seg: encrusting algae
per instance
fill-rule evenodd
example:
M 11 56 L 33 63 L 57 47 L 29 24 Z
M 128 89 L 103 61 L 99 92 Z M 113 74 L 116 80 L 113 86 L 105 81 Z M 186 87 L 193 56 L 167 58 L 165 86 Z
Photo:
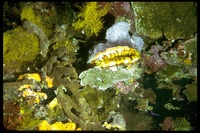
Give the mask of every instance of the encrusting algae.
M 76 129 L 76 124 L 72 122 L 71 122 L 64 124 L 61 122 L 56 122 L 52 124 L 50 124 L 45 120 L 43 120 L 38 127 L 40 131 L 41 130 L 82 130 L 79 128 Z

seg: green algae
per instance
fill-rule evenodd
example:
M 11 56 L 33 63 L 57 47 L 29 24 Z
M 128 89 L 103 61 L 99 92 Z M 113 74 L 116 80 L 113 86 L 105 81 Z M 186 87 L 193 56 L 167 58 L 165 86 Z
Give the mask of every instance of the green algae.
M 165 35 L 167 39 L 172 40 L 174 39 L 187 38 L 193 35 L 197 30 L 197 18 L 196 7 L 195 7 L 193 2 L 131 2 L 132 6 L 134 10 L 135 14 L 136 17 L 135 22 L 136 31 L 139 33 L 152 38 L 159 38 Z

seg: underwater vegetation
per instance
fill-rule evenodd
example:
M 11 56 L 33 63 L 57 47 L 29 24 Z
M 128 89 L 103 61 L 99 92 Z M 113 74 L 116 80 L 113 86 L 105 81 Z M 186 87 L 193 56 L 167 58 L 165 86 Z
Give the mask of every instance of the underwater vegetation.
M 50 130 L 79 130 L 81 129 L 76 129 L 76 124 L 72 122 L 71 122 L 64 124 L 61 122 L 56 122 L 52 124 L 50 124 L 46 121 L 45 120 L 41 122 L 39 126 L 39 130 L 45 130 L 43 131 Z
M 187 88 L 187 89 L 182 92 L 186 95 L 188 100 L 191 101 L 197 101 L 197 84 L 198 83 L 194 82 L 192 84 L 184 86 Z
M 92 35 L 98 36 L 98 35 L 100 31 L 103 27 L 103 21 L 102 17 L 106 15 L 110 7 L 108 2 L 102 9 L 101 8 L 100 10 L 96 2 L 89 2 L 85 4 L 84 4 L 81 6 L 76 5 L 80 10 L 80 11 L 77 15 L 77 21 L 73 23 L 73 27 L 80 32 L 81 32 L 87 36 L 85 37 L 89 39 Z
M 5 2 L 3 6 L 3 121 L 4 130 L 15 130 L 44 131 L 48 130 L 81 131 L 154 131 L 193 131 L 197 130 L 197 85 L 198 81 L 197 74 L 197 9 L 197 3 L 193 2 L 185 2 L 181 3 L 173 2 L 85 2 L 78 3 L 59 2 Z
M 125 65 L 130 65 L 135 63 L 136 62 L 140 59 L 140 52 L 144 44 L 143 40 L 139 37 L 134 36 L 130 37 L 128 33 L 130 28 L 129 24 L 125 22 L 119 22 L 117 23 L 107 30 L 106 34 L 106 38 L 107 42 L 105 44 L 101 43 L 98 44 L 94 46 L 92 50 L 90 50 L 90 56 L 88 62 L 88 63 L 98 66 L 87 70 L 82 72 L 79 76 L 81 80 L 81 85 L 85 86 L 88 85 L 97 88 L 101 90 L 104 90 L 113 86 L 115 83 L 123 81 L 128 82 L 132 82 L 132 80 L 135 80 L 141 76 L 138 75 L 142 72 L 138 70 L 137 64 L 130 67 L 133 67 L 129 69 L 128 69 L 120 67 L 121 64 L 127 66 Z M 119 65 L 119 67 L 114 70 L 108 68 L 110 68 Z
M 181 2 L 183 3 L 175 2 L 147 2 L 149 3 L 143 2 L 132 2 L 131 4 L 135 14 L 135 27 L 137 32 L 150 37 L 153 38 L 158 38 L 162 36 L 162 35 L 166 36 L 166 38 L 170 40 L 183 38 L 187 38 L 193 35 L 197 29 L 197 23 L 196 19 L 197 17 L 195 4 L 192 2 Z M 190 18 L 191 19 L 186 19 L 186 18 Z
M 192 128 L 190 124 L 185 118 L 177 117 L 175 120 L 171 117 L 167 117 L 163 120 L 165 121 L 161 124 L 160 125 L 162 128 L 162 130 L 167 131 L 188 131 L 192 130 Z
M 39 48 L 39 41 L 36 35 L 34 34 L 29 34 L 20 26 L 12 30 L 6 31 L 8 32 L 3 33 L 3 54 L 4 58 L 3 62 L 5 70 L 9 70 L 14 69 L 19 72 L 23 71 L 21 69 L 21 68 L 28 63 L 32 62 L 36 57 L 39 53 L 40 49 Z

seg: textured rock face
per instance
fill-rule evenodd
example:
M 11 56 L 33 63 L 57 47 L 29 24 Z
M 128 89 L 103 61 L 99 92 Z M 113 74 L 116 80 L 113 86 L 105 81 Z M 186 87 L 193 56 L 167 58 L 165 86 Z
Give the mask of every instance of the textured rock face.
M 183 3 L 175 2 L 133 2 L 132 5 L 133 8 L 135 13 L 135 27 L 137 32 L 146 36 L 148 36 L 155 39 L 160 37 L 164 34 L 166 38 L 170 40 L 183 38 L 187 38 L 194 34 L 197 30 L 197 15 L 195 4 L 192 2 L 181 2 Z

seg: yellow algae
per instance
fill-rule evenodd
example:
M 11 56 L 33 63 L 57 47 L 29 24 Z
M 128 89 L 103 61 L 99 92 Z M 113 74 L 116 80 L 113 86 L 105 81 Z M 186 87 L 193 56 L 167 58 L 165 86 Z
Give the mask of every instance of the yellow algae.
M 39 125 L 39 127 L 38 125 L 39 130 L 82 130 L 79 128 L 76 129 L 76 124 L 72 122 L 66 123 L 65 124 L 61 122 L 56 122 L 52 124 L 50 124 L 45 120 L 43 120 Z
M 53 79 L 47 76 L 46 79 L 47 84 L 48 88 L 54 87 L 53 86 Z
M 32 90 L 30 89 L 34 86 L 30 85 L 31 86 L 27 85 L 23 85 L 23 87 L 27 87 L 26 88 L 22 93 L 22 96 L 25 98 L 34 97 L 34 101 L 33 102 L 38 104 L 39 102 L 40 104 L 40 99 L 43 99 L 41 98 L 46 99 L 47 99 L 47 95 L 45 93 L 41 92 L 35 92 Z M 22 90 L 25 88 L 22 89 L 21 86 L 19 90 Z M 28 86 L 30 88 L 27 88 Z
M 52 109 L 56 106 L 58 105 L 57 98 L 55 98 L 49 103 L 48 107 L 51 109 Z
M 41 14 L 41 13 L 35 11 L 37 10 L 34 10 L 32 6 L 27 5 L 23 7 L 21 15 L 21 20 L 28 20 L 37 25 L 43 30 L 44 30 L 44 31 L 47 36 L 51 34 L 52 30 L 51 29 L 52 25 L 51 21 L 47 20 L 49 19 L 45 20 L 47 18 L 42 17 Z M 47 23 L 44 21 L 48 21 L 48 23 Z
M 107 3 L 104 7 L 103 9 L 99 9 L 97 2 L 86 2 L 88 3 L 81 5 L 83 6 L 77 6 L 80 10 L 80 11 L 77 16 L 78 20 L 77 21 L 73 23 L 73 28 L 74 26 L 75 30 L 78 30 L 84 33 L 85 34 L 87 39 L 91 37 L 94 33 L 95 37 L 96 35 L 97 37 L 100 31 L 103 27 L 103 22 L 102 17 L 107 14 L 107 13 L 110 8 L 110 4 Z
M 45 120 L 43 120 L 39 125 L 39 127 L 38 125 L 39 130 L 51 130 L 51 125 Z
M 29 63 L 33 61 L 39 53 L 40 50 L 39 45 L 39 41 L 36 35 L 34 34 L 29 34 L 20 26 L 19 26 L 15 28 L 15 29 L 7 31 L 3 33 L 3 59 L 4 69 L 11 69 L 15 68 L 16 70 L 17 68 L 20 70 Z
M 37 80 L 35 81 L 41 82 L 41 78 L 39 74 L 35 73 L 31 74 L 24 74 L 19 76 L 18 79 L 19 80 L 21 80 L 25 78 L 30 79 Z
M 193 53 L 189 53 L 188 56 L 189 57 L 182 61 L 187 65 L 191 65 L 192 63 L 192 56 L 191 58 L 192 54 Z
M 21 91 L 25 89 L 26 89 L 30 88 L 28 89 L 32 88 L 32 85 L 28 84 L 23 84 L 25 85 L 19 86 L 21 87 L 17 90 Z

